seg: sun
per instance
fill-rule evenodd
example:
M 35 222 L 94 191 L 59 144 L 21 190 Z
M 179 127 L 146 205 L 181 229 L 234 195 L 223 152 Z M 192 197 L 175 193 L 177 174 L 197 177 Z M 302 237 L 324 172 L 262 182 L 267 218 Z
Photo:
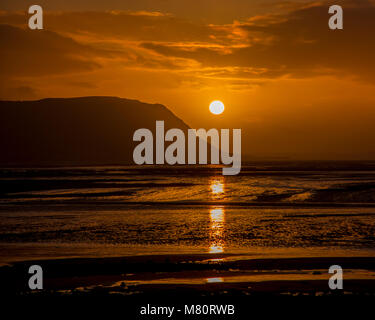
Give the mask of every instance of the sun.
M 217 100 L 211 102 L 209 108 L 210 112 L 216 115 L 223 113 L 224 109 L 224 105 L 221 101 Z

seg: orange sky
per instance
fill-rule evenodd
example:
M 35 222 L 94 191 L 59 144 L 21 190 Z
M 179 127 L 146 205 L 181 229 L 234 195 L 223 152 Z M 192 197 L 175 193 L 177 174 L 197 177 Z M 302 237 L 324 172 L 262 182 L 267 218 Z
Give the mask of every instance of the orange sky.
M 344 31 L 333 31 L 328 28 L 328 3 L 304 1 L 215 1 L 211 0 L 87 1 L 37 1 L 45 10 L 44 31 L 27 30 L 27 15 L 28 1 L 3 1 L 0 5 L 0 68 L 0 99 L 28 99 L 96 95 L 110 95 L 164 104 L 192 127 L 243 128 L 243 152 L 258 158 L 283 157 L 293 159 L 375 159 L 374 51 L 375 1 L 334 1 L 344 7 Z M 226 104 L 226 111 L 220 116 L 211 115 L 208 110 L 209 101 L 220 99 Z

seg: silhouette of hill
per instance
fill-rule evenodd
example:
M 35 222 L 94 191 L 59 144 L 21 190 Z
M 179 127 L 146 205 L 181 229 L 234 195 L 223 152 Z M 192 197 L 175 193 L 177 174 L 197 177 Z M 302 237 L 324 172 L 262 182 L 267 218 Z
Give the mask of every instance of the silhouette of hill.
M 79 98 L 52 98 L 35 101 L 0 101 L 0 166 L 37 166 L 134 164 L 133 163 L 133 149 L 140 142 L 133 142 L 133 132 L 140 128 L 149 128 L 155 134 L 155 120 L 165 120 L 165 130 L 172 128 L 179 128 L 185 131 L 189 127 L 164 106 L 159 104 L 149 104 L 138 101 L 112 97 L 81 97 Z

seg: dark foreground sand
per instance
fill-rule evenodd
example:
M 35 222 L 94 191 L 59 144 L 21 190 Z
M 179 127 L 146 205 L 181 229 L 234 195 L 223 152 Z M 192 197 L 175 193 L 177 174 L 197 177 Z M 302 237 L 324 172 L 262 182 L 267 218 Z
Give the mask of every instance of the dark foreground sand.
M 279 295 L 370 295 L 375 296 L 375 257 L 326 257 L 254 259 L 244 255 L 214 254 L 170 255 L 141 256 L 110 258 L 91 258 L 46 260 L 19 262 L 0 268 L 1 286 L 2 294 L 12 295 L 122 295 L 135 297 L 162 296 L 171 296 L 180 295 L 185 297 L 216 296 Z M 27 286 L 29 276 L 28 267 L 34 264 L 42 265 L 44 274 L 44 289 L 39 291 L 30 291 Z M 328 270 L 331 265 L 340 265 L 344 271 L 344 289 L 332 291 L 328 285 L 329 274 Z

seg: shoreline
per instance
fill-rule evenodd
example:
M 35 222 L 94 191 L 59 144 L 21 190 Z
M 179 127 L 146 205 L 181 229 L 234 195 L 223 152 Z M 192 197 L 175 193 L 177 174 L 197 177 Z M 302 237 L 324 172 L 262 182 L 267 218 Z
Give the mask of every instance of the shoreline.
M 328 286 L 328 280 L 330 276 L 328 270 L 331 265 L 340 265 L 344 271 L 345 294 L 364 294 L 375 295 L 375 257 L 337 257 L 255 258 L 244 255 L 234 254 L 166 254 L 122 257 L 53 259 L 16 262 L 10 266 L 0 267 L 0 273 L 3 283 L 2 292 L 13 295 L 44 294 L 53 295 L 84 295 L 97 294 L 101 295 L 116 294 L 131 296 L 142 296 L 158 293 L 169 295 L 178 292 L 185 295 L 255 295 L 260 293 L 282 295 L 306 294 L 313 295 L 327 295 L 331 291 Z M 28 275 L 28 267 L 33 264 L 42 265 L 44 277 L 44 290 L 37 292 L 32 292 L 26 287 Z

